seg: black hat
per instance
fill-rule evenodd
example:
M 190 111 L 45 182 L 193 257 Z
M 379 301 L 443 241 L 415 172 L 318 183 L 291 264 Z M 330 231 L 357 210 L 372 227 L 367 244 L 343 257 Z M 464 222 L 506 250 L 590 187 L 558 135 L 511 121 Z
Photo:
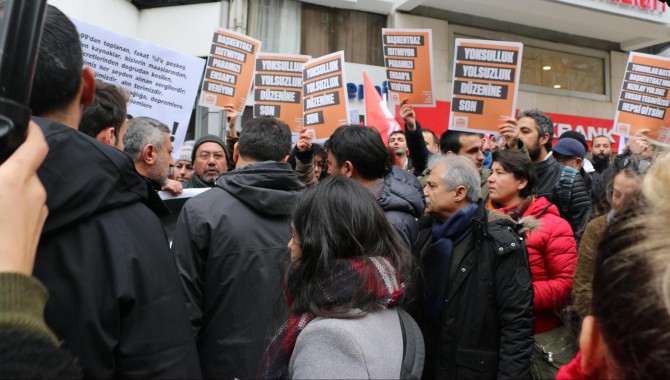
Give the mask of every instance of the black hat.
M 559 140 L 563 138 L 571 138 L 576 140 L 580 142 L 583 146 L 585 150 L 585 151 L 589 151 L 588 146 L 585 136 L 581 133 L 574 131 L 567 131 L 560 135 Z
M 553 148 L 553 152 L 562 156 L 567 157 L 578 157 L 583 159 L 585 156 L 585 150 L 582 144 L 578 140 L 571 138 L 562 138 L 557 142 Z
M 223 140 L 219 137 L 215 135 L 206 135 L 201 137 L 195 142 L 191 156 L 191 162 L 195 162 L 196 153 L 200 145 L 207 142 L 212 142 L 217 144 L 221 146 L 226 154 L 227 156 L 227 151 L 226 146 Z

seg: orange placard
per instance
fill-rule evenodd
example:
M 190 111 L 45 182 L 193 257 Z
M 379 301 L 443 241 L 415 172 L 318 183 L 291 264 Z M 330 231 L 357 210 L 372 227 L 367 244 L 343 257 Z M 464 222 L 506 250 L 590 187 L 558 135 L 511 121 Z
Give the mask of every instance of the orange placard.
M 213 41 L 204 74 L 199 105 L 203 106 L 222 109 L 226 104 L 232 104 L 238 112 L 242 112 L 252 83 L 256 60 L 256 56 L 260 49 L 261 42 L 248 36 L 224 29 L 217 29 L 214 34 Z
M 488 133 L 499 133 L 498 127 L 504 119 L 514 116 L 519 82 L 523 45 L 519 43 L 463 39 L 456 39 L 454 59 L 453 86 L 449 129 L 471 132 Z
M 304 127 L 313 130 L 313 134 L 317 140 L 322 140 L 327 138 L 340 126 L 349 124 L 349 115 L 347 97 L 345 89 L 344 52 L 340 51 L 308 61 L 304 66 L 303 75 L 303 107 Z
M 650 129 L 648 137 L 662 143 L 670 143 L 670 113 L 668 109 L 670 105 L 670 59 L 664 57 L 632 52 L 630 53 L 615 117 L 613 133 L 622 136 L 632 136 L 642 129 Z
M 382 33 L 385 66 L 387 70 L 388 88 L 393 102 L 400 102 L 403 98 L 408 98 L 408 103 L 416 107 L 435 107 L 435 99 L 433 93 L 433 86 L 432 29 L 391 29 L 383 28 Z
M 267 53 L 259 53 L 256 59 L 256 72 L 254 82 L 254 117 L 263 116 L 273 116 L 288 124 L 293 132 L 299 132 L 303 126 L 302 85 L 303 66 L 312 57 L 300 55 L 291 55 Z

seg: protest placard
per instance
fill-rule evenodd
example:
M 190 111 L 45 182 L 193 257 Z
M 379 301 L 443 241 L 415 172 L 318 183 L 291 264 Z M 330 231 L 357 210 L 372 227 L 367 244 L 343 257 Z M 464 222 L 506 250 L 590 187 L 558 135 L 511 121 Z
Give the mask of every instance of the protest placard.
M 462 39 L 456 39 L 455 45 L 452 100 L 451 98 L 450 129 L 470 132 L 493 133 L 498 133 L 498 126 L 506 119 L 515 116 L 516 103 L 519 81 L 523 46 L 521 43 Z
M 292 132 L 299 133 L 303 126 L 302 89 L 302 73 L 304 64 L 311 58 L 310 56 L 267 53 L 259 53 L 256 59 L 256 72 L 254 82 L 254 117 L 263 116 L 273 116 L 285 122 L 291 128 Z
M 95 70 L 96 78 L 125 87 L 131 92 L 127 113 L 135 117 L 144 116 L 152 117 L 168 125 L 174 138 L 173 147 L 173 157 L 177 158 L 188 128 L 204 64 L 203 59 L 168 49 L 140 39 L 110 31 L 78 20 L 72 20 L 79 32 L 85 65 L 90 66 Z
M 207 107 L 222 109 L 225 105 L 232 104 L 238 112 L 242 112 L 252 84 L 256 61 L 256 57 L 260 50 L 261 42 L 248 36 L 224 29 L 217 28 L 215 32 L 203 79 L 199 105 Z
M 629 57 L 615 116 L 613 133 L 625 137 L 632 136 L 642 129 L 651 129 L 647 137 L 663 143 L 670 143 L 670 114 L 668 110 L 670 103 L 669 91 L 670 87 L 670 58 L 632 52 Z
M 387 70 L 388 86 L 392 102 L 400 102 L 403 98 L 408 98 L 408 103 L 416 107 L 435 107 L 433 66 L 432 45 L 432 29 L 392 29 L 382 28 L 382 35 L 385 66 Z
M 344 52 L 341 51 L 310 60 L 304 65 L 303 74 L 303 108 L 304 126 L 313 130 L 313 134 L 317 140 L 323 140 L 327 138 L 340 126 L 349 124 L 349 117 L 344 66 Z

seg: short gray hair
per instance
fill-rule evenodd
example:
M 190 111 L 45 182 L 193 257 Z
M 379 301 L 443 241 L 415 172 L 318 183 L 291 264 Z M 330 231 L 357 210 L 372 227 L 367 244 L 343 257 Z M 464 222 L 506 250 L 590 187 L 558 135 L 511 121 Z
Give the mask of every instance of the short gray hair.
M 133 162 L 139 162 L 143 148 L 148 144 L 152 144 L 157 150 L 161 151 L 164 141 L 163 133 L 171 134 L 168 126 L 157 120 L 149 117 L 137 117 L 128 121 L 127 131 L 124 140 L 124 152 L 129 155 Z
M 442 164 L 446 165 L 446 169 L 441 178 L 445 183 L 447 190 L 451 191 L 460 186 L 465 186 L 467 193 L 467 198 L 470 203 L 476 203 L 481 197 L 481 188 L 480 175 L 478 170 L 472 162 L 468 158 L 454 154 L 437 154 L 432 156 L 427 167 L 432 171 L 437 166 Z

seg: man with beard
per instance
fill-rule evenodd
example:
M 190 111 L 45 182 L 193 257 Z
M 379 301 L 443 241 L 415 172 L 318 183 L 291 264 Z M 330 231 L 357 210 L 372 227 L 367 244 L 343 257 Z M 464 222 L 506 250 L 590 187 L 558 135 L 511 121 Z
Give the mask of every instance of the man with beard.
M 154 205 L 154 209 L 160 218 L 171 213 L 156 192 L 162 190 L 169 191 L 174 194 L 180 194 L 183 190 L 181 183 L 168 178 L 170 166 L 174 163 L 171 155 L 173 150 L 169 127 L 158 120 L 148 117 L 138 117 L 131 119 L 128 123 L 128 128 L 123 142 L 124 146 L 124 151 L 132 159 L 137 172 L 147 180 L 150 187 L 148 197 L 150 202 Z
M 184 183 L 184 188 L 204 188 L 213 187 L 217 178 L 228 170 L 227 161 L 227 157 L 224 140 L 214 135 L 205 135 L 196 141 L 193 148 L 192 159 L 193 166 L 195 171 L 190 180 Z
M 612 152 L 610 139 L 607 136 L 599 135 L 592 140 L 592 160 L 595 171 L 591 174 L 592 178 L 592 186 L 591 191 L 593 207 L 591 218 L 595 218 L 609 211 L 609 203 L 606 198 L 606 189 L 608 184 L 612 182 L 614 173 L 611 163 L 611 156 Z
M 164 230 L 147 197 L 148 183 L 137 172 L 130 158 L 122 152 L 78 131 L 84 105 L 92 104 L 95 91 L 95 74 L 92 68 L 84 65 L 79 34 L 71 20 L 55 7 L 49 5 L 44 22 L 30 101 L 34 121 L 39 124 L 49 146 L 49 153 L 37 172 L 46 192 L 48 212 L 35 258 L 34 274 L 45 286 L 49 296 L 44 312 L 47 324 L 62 341 L 62 347 L 76 356 L 82 368 L 83 378 L 101 379 L 124 378 L 201 378 L 194 336 L 190 328 L 184 296 L 179 285 L 179 277 Z M 7 218 L 21 218 L 4 209 Z
M 592 162 L 596 173 L 602 174 L 610 165 L 611 161 L 611 157 L 612 151 L 610 139 L 607 136 L 601 135 L 595 137 L 592 141 Z
M 537 198 L 544 197 L 559 208 L 561 216 L 571 225 L 576 241 L 578 242 L 590 217 L 592 204 L 590 194 L 583 178 L 573 169 L 566 170 L 552 155 L 552 140 L 554 128 L 552 120 L 540 110 L 533 109 L 520 111 L 517 120 L 510 119 L 502 127 L 519 134 L 511 138 L 506 138 L 506 149 L 517 150 L 523 145 L 527 148 L 529 156 L 535 165 L 538 178 L 536 193 Z

